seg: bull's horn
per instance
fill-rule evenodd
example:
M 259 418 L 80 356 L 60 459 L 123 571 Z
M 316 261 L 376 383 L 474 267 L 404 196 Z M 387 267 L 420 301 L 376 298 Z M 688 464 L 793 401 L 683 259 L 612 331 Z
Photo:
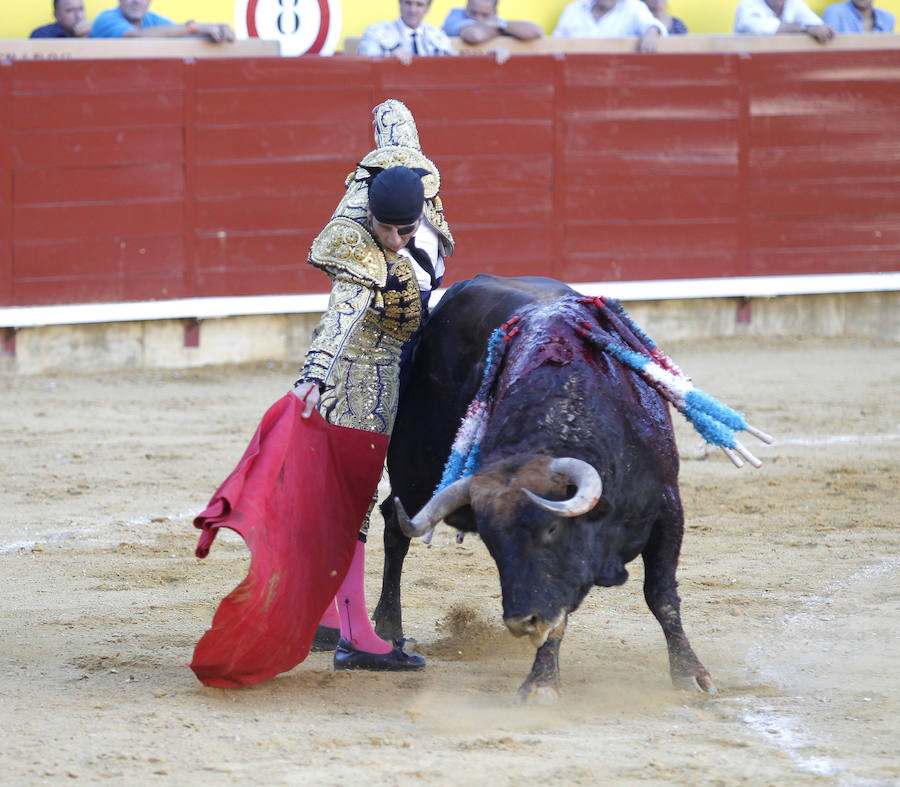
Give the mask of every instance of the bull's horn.
M 431 530 L 446 516 L 470 502 L 470 494 L 469 490 L 471 477 L 466 477 L 458 480 L 449 485 L 432 497 L 426 505 L 410 520 L 399 498 L 394 497 L 395 509 L 400 527 L 403 532 L 408 538 L 419 537 Z
M 571 498 L 561 501 L 553 501 L 542 498 L 523 486 L 522 491 L 536 504 L 542 508 L 565 517 L 575 517 L 590 511 L 598 502 L 602 493 L 602 481 L 598 472 L 593 466 L 582 460 L 570 457 L 552 459 L 548 467 L 549 472 L 565 476 L 576 488 L 576 492 Z

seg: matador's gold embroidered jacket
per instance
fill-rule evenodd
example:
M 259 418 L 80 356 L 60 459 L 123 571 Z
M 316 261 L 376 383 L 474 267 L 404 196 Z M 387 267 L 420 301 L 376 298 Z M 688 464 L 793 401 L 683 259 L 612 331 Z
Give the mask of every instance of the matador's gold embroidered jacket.
M 422 322 L 423 301 L 410 260 L 380 246 L 371 232 L 366 219 L 369 171 L 365 167 L 417 166 L 429 171 L 422 179 L 425 192 L 425 218 L 438 233 L 441 256 L 452 255 L 453 243 L 438 194 L 441 176 L 437 168 L 421 151 L 414 121 L 408 109 L 400 101 L 388 100 L 374 109 L 376 146 L 346 179 L 347 190 L 330 221 L 313 242 L 307 262 L 325 271 L 334 281 L 328 307 L 317 326 L 299 380 L 318 382 L 321 393 L 319 409 L 328 422 L 380 433 L 391 433 L 399 396 L 400 361 L 404 345 L 412 339 Z

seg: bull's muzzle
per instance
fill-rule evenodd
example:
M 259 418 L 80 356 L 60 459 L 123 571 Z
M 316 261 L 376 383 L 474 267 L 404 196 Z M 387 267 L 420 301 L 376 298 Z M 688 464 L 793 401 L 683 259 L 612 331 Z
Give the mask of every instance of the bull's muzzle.
M 509 616 L 504 618 L 504 623 L 512 634 L 517 637 L 529 636 L 534 647 L 539 648 L 547 641 L 548 637 L 562 626 L 564 631 L 567 614 L 564 609 L 554 620 L 547 621 L 535 613 L 519 616 Z

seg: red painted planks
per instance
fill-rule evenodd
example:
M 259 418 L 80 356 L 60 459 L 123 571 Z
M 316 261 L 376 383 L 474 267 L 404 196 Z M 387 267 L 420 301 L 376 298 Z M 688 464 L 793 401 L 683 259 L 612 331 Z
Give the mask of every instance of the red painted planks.
M 390 57 L 375 62 L 376 71 L 373 75 L 381 89 L 375 96 L 376 102 L 392 97 L 408 102 L 413 111 L 424 109 L 417 102 L 417 96 L 432 91 L 440 91 L 450 87 L 492 90 L 499 97 L 503 90 L 515 85 L 532 85 L 536 91 L 541 91 L 551 84 L 556 66 L 555 58 L 544 56 L 514 56 L 501 66 L 497 65 L 492 55 L 450 58 L 438 57 L 417 59 L 408 67 Z
M 283 124 L 296 124 L 306 122 L 321 122 L 321 116 L 317 117 L 318 112 L 323 110 L 330 123 L 345 123 L 358 124 L 372 108 L 366 106 L 370 100 L 367 86 L 348 85 L 334 88 L 326 92 L 300 84 L 291 87 L 273 88 L 252 84 L 217 90 L 199 90 L 197 96 L 197 123 L 201 126 L 217 126 Z
M 773 248 L 794 249 L 815 248 L 826 254 L 830 250 L 842 253 L 850 250 L 871 251 L 882 249 L 893 252 L 900 246 L 900 215 L 896 212 L 876 212 L 861 216 L 811 217 L 756 217 L 748 222 L 749 229 L 758 248 Z
M 534 156 L 544 156 L 553 150 L 554 131 L 552 124 L 543 120 L 505 122 L 501 117 L 491 121 L 473 122 L 448 120 L 443 123 L 428 121 L 419 124 L 419 133 L 423 147 L 431 158 L 439 162 L 442 156 L 463 156 L 475 151 L 480 155 L 494 155 L 505 156 L 510 159 L 510 166 L 527 166 L 527 161 Z
M 595 224 L 570 223 L 565 229 L 565 253 L 573 255 L 593 255 L 600 259 L 620 258 L 681 257 L 709 256 L 720 258 L 726 255 L 733 255 L 735 250 L 734 221 L 726 219 L 718 221 L 702 219 L 686 221 L 662 221 L 652 217 L 646 217 L 640 221 L 610 221 L 603 225 Z
M 18 132 L 12 136 L 11 152 L 15 168 L 62 166 L 107 166 L 113 164 L 154 164 L 170 162 L 182 162 L 184 158 L 184 133 L 181 126 L 166 127 L 97 129 L 75 129 L 61 128 L 38 131 Z
M 455 85 L 448 81 L 439 88 L 405 91 L 404 99 L 415 115 L 427 126 L 432 118 L 441 118 L 443 122 L 462 122 L 469 124 L 480 121 L 491 121 L 501 118 L 508 122 L 522 121 L 552 123 L 554 108 L 554 94 L 551 84 L 530 83 L 508 84 L 501 90 L 491 85 L 473 85 L 465 83 Z
M 600 85 L 625 86 L 631 83 L 645 82 L 660 85 L 674 86 L 686 84 L 711 85 L 735 83 L 737 79 L 736 56 L 727 54 L 677 55 L 657 54 L 651 57 L 636 53 L 600 56 L 587 54 L 567 55 L 561 59 L 562 79 L 566 86 L 596 86 Z
M 13 256 L 12 252 L 13 224 L 12 220 L 13 208 L 13 191 L 12 156 L 11 152 L 12 136 L 10 129 L 10 112 L 0 110 L 0 305 L 12 303 L 14 297 L 12 273 Z M 12 63 L 0 61 L 0 107 L 11 107 L 11 96 L 13 73 Z
M 262 162 L 246 163 L 238 161 L 221 164 L 201 165 L 197 167 L 196 195 L 198 200 L 211 201 L 237 198 L 300 197 L 312 197 L 332 191 L 335 196 L 335 206 L 342 195 L 344 179 L 355 163 L 352 159 L 348 161 L 327 160 Z
M 373 78 L 372 73 L 375 63 L 368 58 L 320 57 L 301 57 L 297 58 L 230 58 L 197 60 L 196 67 L 197 91 L 217 91 L 237 85 L 260 89 L 288 88 L 295 89 L 301 86 L 327 93 L 336 88 L 344 88 L 351 83 L 370 89 Z M 327 102 L 327 97 L 323 96 L 317 103 L 324 106 Z
M 703 120 L 724 120 L 736 118 L 739 113 L 737 83 L 666 85 L 654 81 L 648 84 L 636 82 L 614 85 L 588 85 L 566 86 L 556 96 L 559 113 L 569 121 L 662 120 L 680 119 Z
M 184 170 L 182 164 L 151 164 L 138 166 L 49 167 L 37 169 L 22 169 L 17 172 L 14 197 L 19 206 L 44 204 L 58 206 L 63 204 L 117 201 L 124 202 L 142 202 L 150 200 L 163 200 L 182 199 L 184 195 Z
M 181 274 L 184 264 L 183 241 L 182 236 L 135 236 L 122 238 L 104 237 L 89 239 L 76 239 L 42 240 L 29 243 L 22 242 L 16 243 L 14 274 L 17 280 L 31 279 L 80 278 L 114 274 L 120 276 L 161 272 Z
M 235 232 L 242 233 L 320 230 L 329 219 L 343 194 L 342 189 L 329 194 L 320 192 L 300 199 L 277 197 L 234 197 L 218 200 L 206 200 L 196 203 L 196 230 L 200 233 L 223 233 Z
M 139 59 L 117 60 L 104 59 L 100 60 L 34 61 L 16 61 L 12 89 L 16 96 L 43 95 L 51 103 L 56 99 L 51 96 L 69 94 L 98 95 L 102 93 L 150 93 L 161 91 L 181 90 L 183 84 L 182 61 L 169 59 L 153 60 Z
M 510 156 L 475 154 L 464 156 L 445 155 L 441 157 L 440 166 L 442 181 L 448 192 L 478 191 L 487 185 L 515 191 L 523 188 L 553 190 L 554 159 L 550 150 L 546 152 L 529 157 L 525 167 Z
M 737 215 L 739 204 L 739 184 L 736 178 L 716 178 L 697 176 L 668 177 L 648 174 L 625 181 L 599 178 L 587 185 L 574 185 L 563 193 L 563 206 L 568 222 L 603 222 L 617 220 L 638 222 L 652 218 L 660 220 L 701 218 L 708 219 L 730 219 Z
M 319 159 L 333 159 L 346 162 L 346 171 L 350 171 L 359 157 L 374 146 L 372 132 L 364 123 L 322 123 L 318 116 L 306 123 L 271 125 L 251 123 L 246 125 L 225 127 L 199 126 L 196 132 L 198 162 L 207 163 L 275 161 L 303 161 Z
M 15 100 L 14 125 L 15 130 L 40 130 L 66 128 L 124 128 L 140 126 L 180 126 L 183 122 L 183 93 L 177 90 L 111 93 L 107 94 L 75 93 L 54 96 L 52 100 L 38 94 L 18 96 Z
M 17 304 L 38 305 L 52 305 L 56 304 L 121 302 L 184 298 L 192 294 L 184 291 L 182 275 L 154 273 L 112 277 L 105 275 L 69 280 L 52 279 L 16 281 L 14 297 Z
M 155 234 L 183 236 L 185 229 L 183 219 L 183 202 L 179 200 L 162 202 L 96 203 L 66 205 L 64 209 L 55 207 L 15 205 L 13 230 L 16 243 L 43 240 L 62 240 L 88 238 L 143 236 Z
M 296 265 L 274 266 L 261 264 L 252 268 L 209 270 L 197 270 L 197 286 L 201 288 L 206 296 L 239 296 L 310 292 L 329 292 L 330 283 L 325 275 L 321 273 L 322 285 L 311 284 L 306 286 L 307 279 L 301 272 L 301 268 Z
M 789 53 L 760 53 L 744 59 L 741 68 L 743 76 L 750 88 L 767 82 L 784 86 L 802 82 L 822 82 L 841 83 L 849 81 L 897 83 L 900 79 L 900 54 L 897 50 L 843 51 L 822 51 L 817 52 Z
M 224 236 L 198 236 L 196 243 L 196 267 L 199 274 L 204 276 L 224 273 L 228 271 L 247 269 L 259 272 L 268 267 L 278 270 L 285 268 L 295 268 L 298 276 L 297 286 L 312 291 L 328 290 L 327 276 L 305 263 L 315 232 L 286 231 L 282 233 L 262 233 L 248 234 L 230 233 Z

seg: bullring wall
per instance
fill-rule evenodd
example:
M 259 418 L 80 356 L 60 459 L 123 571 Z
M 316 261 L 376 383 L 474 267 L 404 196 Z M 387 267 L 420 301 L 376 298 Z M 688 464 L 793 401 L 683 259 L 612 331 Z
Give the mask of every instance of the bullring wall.
M 441 165 L 446 211 L 459 244 L 446 283 L 483 271 L 504 274 L 539 273 L 577 282 L 736 276 L 896 271 L 900 244 L 900 51 L 824 51 L 768 54 L 515 56 L 502 66 L 485 57 L 420 59 L 408 68 L 394 62 L 344 58 L 16 62 L 0 66 L 0 307 L 324 291 L 328 280 L 302 264 L 310 241 L 332 212 L 354 161 L 371 146 L 370 107 L 391 95 L 407 102 L 417 117 L 424 150 Z

